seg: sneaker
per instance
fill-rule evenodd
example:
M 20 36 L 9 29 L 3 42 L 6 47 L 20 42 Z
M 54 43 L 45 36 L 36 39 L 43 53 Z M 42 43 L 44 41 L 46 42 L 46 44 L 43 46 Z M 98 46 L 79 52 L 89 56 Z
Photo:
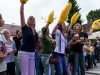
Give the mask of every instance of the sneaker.
M 88 69 L 93 69 L 93 67 L 92 67 Z
M 90 69 L 85 69 L 85 71 L 88 71 Z
M 97 66 L 94 66 L 95 69 Z

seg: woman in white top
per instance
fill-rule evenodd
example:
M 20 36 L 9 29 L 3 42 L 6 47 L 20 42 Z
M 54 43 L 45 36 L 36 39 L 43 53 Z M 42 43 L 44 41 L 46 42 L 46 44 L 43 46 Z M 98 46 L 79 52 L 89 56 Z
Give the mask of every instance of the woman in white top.
M 53 30 L 53 34 L 55 34 L 56 46 L 54 50 L 54 55 L 59 55 L 59 63 L 57 64 L 55 64 L 56 75 L 68 75 L 66 63 L 65 56 L 64 58 L 65 52 L 65 48 L 67 45 L 67 40 L 65 39 L 65 35 L 67 28 L 65 24 L 64 22 L 64 24 L 60 25 L 62 24 L 57 24 Z
M 0 35 L 0 75 L 6 75 L 6 68 L 7 70 L 6 65 L 5 59 L 7 55 L 7 52 L 5 48 L 5 44 L 6 40 L 4 36 L 1 34 Z M 3 21 L 2 16 L 0 13 L 0 27 L 3 27 L 4 23 L 4 19 Z
M 94 48 L 91 40 L 89 40 L 89 48 L 91 59 L 90 57 L 91 61 L 90 60 L 91 64 L 91 67 L 94 67 L 92 66 L 97 67 L 95 60 L 95 49 Z
M 87 60 L 87 53 L 89 49 L 88 45 L 87 44 L 89 43 L 85 42 L 83 48 L 83 53 L 85 58 L 85 67 L 88 72 L 89 69 L 87 65 L 89 63 L 86 62 Z M 87 63 L 87 64 L 86 65 L 86 63 Z
M 10 31 L 7 29 L 3 29 L 2 32 L 6 39 L 6 44 L 5 42 L 6 49 L 9 54 L 6 59 L 7 67 L 7 72 L 6 70 L 7 74 L 8 75 L 15 75 L 15 67 L 14 56 L 14 52 L 16 52 L 16 48 L 15 43 L 14 41 L 10 39 Z

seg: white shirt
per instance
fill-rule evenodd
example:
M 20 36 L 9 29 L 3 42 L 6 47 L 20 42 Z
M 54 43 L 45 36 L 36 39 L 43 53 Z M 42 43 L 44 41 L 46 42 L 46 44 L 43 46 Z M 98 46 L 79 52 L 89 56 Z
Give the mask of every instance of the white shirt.
M 83 48 L 83 52 L 84 56 L 86 56 L 86 52 L 87 52 L 88 48 L 88 46 L 84 45 Z M 84 52 L 84 48 L 87 50 L 85 51 Z
M 60 31 L 60 30 L 56 30 L 55 35 L 56 36 L 56 39 L 55 40 L 56 40 L 56 48 L 54 49 L 54 52 L 61 53 L 61 54 L 64 54 L 65 53 L 65 47 L 67 46 L 67 40 L 64 37 Z M 60 47 L 61 47 L 61 50 L 60 50 Z M 62 43 L 60 44 L 60 42 Z M 60 45 L 62 45 L 60 46 Z
M 7 65 L 5 61 L 4 61 L 0 63 L 0 72 L 6 71 L 7 69 Z M 2 42 L 2 44 L 6 42 L 6 41 L 5 37 L 1 34 L 0 35 L 0 46 Z M 0 52 L 1 53 L 2 53 L 1 49 Z
M 7 63 L 14 62 L 14 53 L 9 55 L 8 55 L 6 59 L 6 61 Z M 12 51 L 13 49 L 12 50 L 12 45 L 10 44 L 11 45 L 6 45 L 6 50 L 8 51 Z
M 100 45 L 100 41 L 97 40 L 97 47 L 99 47 Z

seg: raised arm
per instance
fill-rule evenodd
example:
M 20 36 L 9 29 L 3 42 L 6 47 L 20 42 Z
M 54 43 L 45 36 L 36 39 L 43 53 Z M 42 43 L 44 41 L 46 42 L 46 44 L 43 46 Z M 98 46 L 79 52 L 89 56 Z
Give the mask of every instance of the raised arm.
M 43 27 L 42 32 L 43 36 L 46 35 L 47 30 L 49 25 L 48 21 L 47 24 Z
M 72 27 L 71 23 L 68 28 L 68 33 Z
M 20 15 L 21 23 L 21 27 L 24 27 L 25 26 L 25 22 L 24 11 L 24 3 L 21 3 L 20 10 Z
M 46 30 L 50 24 L 51 23 L 47 23 L 45 26 Z
M 91 35 L 93 33 L 93 29 L 90 29 L 90 31 L 86 33 L 89 35 Z
M 74 13 L 75 14 L 71 17 L 70 26 L 68 27 L 68 31 L 70 31 L 71 28 L 72 30 L 72 27 L 77 21 L 80 15 L 80 14 L 81 13 L 78 12 Z
M 54 28 L 52 34 L 56 32 L 56 31 L 60 25 L 59 22 Z
M 92 24 L 91 28 L 89 32 L 86 33 L 89 35 L 91 35 L 94 30 L 99 30 L 100 28 L 100 19 L 96 19 L 98 20 L 95 20 Z

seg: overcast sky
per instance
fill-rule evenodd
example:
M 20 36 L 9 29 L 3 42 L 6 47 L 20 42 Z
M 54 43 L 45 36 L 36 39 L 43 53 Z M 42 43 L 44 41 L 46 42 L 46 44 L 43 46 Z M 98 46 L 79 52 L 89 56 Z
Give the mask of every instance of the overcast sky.
M 57 22 L 61 11 L 65 6 L 68 2 L 68 0 L 28 0 L 27 4 L 25 4 L 25 11 L 24 9 L 25 13 L 25 20 L 27 21 L 28 16 L 33 15 L 36 19 L 36 29 L 38 30 L 42 28 L 45 24 L 45 20 L 43 20 L 46 19 L 47 19 L 49 13 L 53 10 L 54 10 L 54 14 L 55 18 L 57 18 L 50 26 L 51 31 L 52 29 L 55 25 Z M 10 24 L 15 23 L 16 25 L 20 25 L 20 13 L 19 11 L 20 7 L 20 3 L 19 1 L 21 0 L 0 0 L 0 14 L 1 12 L 5 21 L 5 23 Z M 99 2 L 100 4 L 100 0 L 77 0 L 77 2 L 79 5 L 81 9 L 80 12 L 82 14 L 82 18 L 84 21 L 83 25 L 84 24 L 86 23 L 86 17 L 87 13 L 91 10 L 99 9 L 100 7 Z M 45 18 L 43 19 L 41 18 L 41 17 Z

